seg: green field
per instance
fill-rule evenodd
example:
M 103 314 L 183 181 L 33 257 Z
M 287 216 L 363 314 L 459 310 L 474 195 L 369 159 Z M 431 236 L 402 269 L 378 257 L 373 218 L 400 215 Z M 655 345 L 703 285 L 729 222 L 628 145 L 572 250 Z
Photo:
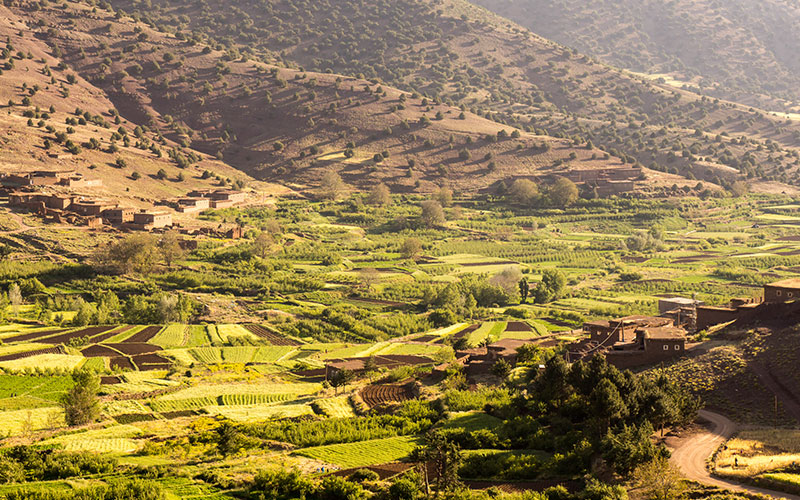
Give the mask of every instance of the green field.
M 344 468 L 352 468 L 361 467 L 400 460 L 406 457 L 418 446 L 419 442 L 417 438 L 409 436 L 399 436 L 390 438 L 359 442 L 315 447 L 303 449 L 295 452 L 300 455 Z

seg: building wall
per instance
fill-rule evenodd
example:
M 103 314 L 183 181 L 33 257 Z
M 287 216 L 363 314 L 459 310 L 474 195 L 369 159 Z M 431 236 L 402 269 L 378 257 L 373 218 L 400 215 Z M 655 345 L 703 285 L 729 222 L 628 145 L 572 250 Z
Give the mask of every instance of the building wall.
M 715 325 L 732 321 L 739 317 L 739 310 L 737 309 L 703 306 L 699 306 L 697 310 L 696 329 L 702 330 Z
M 764 302 L 785 302 L 800 299 L 800 288 L 777 287 L 769 285 L 764 285 Z

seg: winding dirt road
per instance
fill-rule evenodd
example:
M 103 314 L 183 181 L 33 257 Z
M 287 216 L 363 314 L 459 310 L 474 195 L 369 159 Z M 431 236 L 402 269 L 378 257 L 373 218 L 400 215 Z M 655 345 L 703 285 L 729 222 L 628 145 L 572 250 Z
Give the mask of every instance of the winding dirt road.
M 800 496 L 760 488 L 712 476 L 707 469 L 707 461 L 723 442 L 730 438 L 736 432 L 736 425 L 726 417 L 706 410 L 701 410 L 698 415 L 712 424 L 712 428 L 681 440 L 673 450 L 670 462 L 681 470 L 686 478 L 693 481 L 734 491 L 740 491 L 753 493 L 791 500 L 800 500 Z

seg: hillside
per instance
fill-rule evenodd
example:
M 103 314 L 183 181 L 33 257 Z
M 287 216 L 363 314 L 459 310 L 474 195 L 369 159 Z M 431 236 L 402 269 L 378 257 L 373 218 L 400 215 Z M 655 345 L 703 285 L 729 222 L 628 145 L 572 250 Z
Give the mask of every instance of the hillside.
M 257 58 L 275 64 L 377 79 L 396 87 L 467 107 L 473 112 L 496 122 L 569 138 L 578 143 L 591 142 L 611 154 L 659 170 L 680 174 L 690 180 L 698 178 L 729 185 L 728 181 L 714 174 L 708 177 L 695 163 L 706 161 L 735 168 L 747 177 L 796 184 L 800 123 L 773 116 L 754 108 L 712 99 L 615 70 L 547 40 L 463 0 L 409 0 L 373 2 L 258 2 L 244 0 L 225 10 L 208 4 L 191 4 L 170 0 L 144 3 L 132 0 L 114 0 L 111 5 L 153 26 L 169 30 L 190 43 L 209 43 L 235 57 Z
M 485 189 L 517 176 L 556 174 L 572 167 L 587 169 L 625 166 L 625 162 L 590 146 L 533 132 L 520 131 L 453 106 L 362 79 L 291 69 L 255 62 L 153 30 L 131 20 L 116 19 L 112 13 L 74 3 L 67 9 L 44 7 L 34 15 L 42 27 L 21 37 L 10 26 L 5 30 L 14 44 L 35 44 L 37 53 L 29 64 L 39 80 L 31 79 L 24 67 L 16 68 L 3 77 L 17 75 L 16 87 L 48 86 L 44 67 L 69 67 L 93 96 L 105 94 L 91 110 L 99 114 L 113 107 L 125 118 L 150 130 L 153 138 L 183 145 L 217 158 L 216 165 L 230 165 L 259 179 L 302 187 L 317 185 L 324 172 L 335 166 L 348 184 L 364 188 L 382 180 L 396 191 L 432 191 L 445 182 L 461 189 Z M 647 187 L 697 184 L 675 176 L 649 171 Z M 30 106 L 48 106 L 52 100 L 63 106 L 64 92 L 44 100 L 34 95 Z M 5 15 L 21 24 L 29 14 L 25 10 L 4 9 Z
M 4 173 L 25 172 L 36 170 L 75 170 L 88 179 L 100 179 L 103 186 L 77 189 L 79 194 L 122 201 L 129 206 L 147 207 L 163 199 L 181 196 L 190 190 L 234 185 L 246 185 L 260 191 L 277 193 L 286 189 L 258 182 L 226 164 L 163 137 L 155 130 L 143 127 L 144 123 L 131 121 L 119 114 L 115 103 L 101 90 L 67 67 L 42 41 L 33 37 L 21 19 L 4 9 L 0 22 L 0 29 L 6 42 L 0 88 L 0 102 L 4 103 L 5 112 L 0 115 L 0 126 L 4 131 L 0 159 Z
M 623 68 L 639 72 L 669 75 L 711 94 L 756 104 L 770 105 L 769 109 L 796 112 L 800 103 L 800 63 L 795 55 L 800 49 L 800 4 L 778 0 L 759 1 L 737 0 L 723 2 L 708 0 L 680 0 L 668 3 L 655 1 L 596 1 L 590 3 L 572 0 L 477 0 L 475 2 L 544 36 Z

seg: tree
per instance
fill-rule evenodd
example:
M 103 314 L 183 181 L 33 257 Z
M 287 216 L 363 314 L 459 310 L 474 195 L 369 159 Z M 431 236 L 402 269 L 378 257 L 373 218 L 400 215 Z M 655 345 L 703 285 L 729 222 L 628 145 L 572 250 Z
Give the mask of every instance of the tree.
M 251 254 L 265 259 L 270 253 L 275 241 L 271 233 L 266 231 L 262 231 L 253 239 Z
M 491 373 L 502 380 L 506 380 L 512 371 L 512 367 L 510 363 L 504 359 L 499 359 L 491 366 Z
M 539 190 L 536 183 L 528 179 L 516 179 L 509 189 L 508 194 L 512 201 L 517 204 L 526 206 L 531 204 L 539 197 Z
M 404 240 L 400 250 L 403 257 L 407 259 L 413 259 L 417 257 L 423 250 L 422 246 L 422 242 L 420 239 L 413 237 Z
M 319 194 L 323 199 L 332 200 L 338 199 L 346 189 L 346 185 L 338 173 L 332 171 L 328 171 L 322 177 L 319 189 Z
M 430 431 L 425 437 L 424 447 L 416 449 L 413 456 L 416 460 L 433 466 L 433 480 L 436 490 L 437 497 L 442 493 L 456 489 L 460 484 L 458 477 L 458 471 L 463 460 L 460 447 L 438 431 Z
M 158 261 L 159 253 L 155 236 L 147 233 L 128 236 L 100 250 L 97 256 L 98 261 L 102 264 L 115 269 L 121 273 L 142 272 L 151 271 Z
M 15 316 L 19 314 L 19 306 L 23 303 L 23 299 L 20 287 L 17 283 L 12 283 L 9 288 L 8 294 L 8 298 L 13 308 L 13 312 Z
M 432 200 L 426 200 L 421 203 L 422 212 L 420 220 L 424 226 L 431 228 L 444 224 L 446 219 L 442 206 L 438 201 Z
M 563 208 L 572 205 L 578 198 L 578 190 L 576 185 L 568 179 L 561 177 L 550 187 L 548 194 L 551 202 L 554 206 Z
M 545 269 L 542 274 L 542 279 L 534 291 L 534 301 L 539 304 L 551 302 L 560 298 L 566 283 L 566 276 L 560 271 L 556 269 Z
M 682 477 L 680 472 L 673 466 L 669 462 L 665 456 L 658 456 L 651 461 L 640 466 L 634 473 L 634 479 L 636 483 L 643 491 L 645 497 L 649 500 L 674 500 L 681 497 L 686 489 L 686 484 Z
M 75 385 L 62 397 L 61 404 L 65 412 L 65 421 L 70 426 L 84 425 L 97 420 L 100 415 L 100 407 L 99 400 L 97 395 L 100 387 L 100 379 L 93 371 L 87 370 L 75 370 L 72 374 L 72 379 Z
M 515 266 L 509 266 L 488 280 L 489 284 L 502 288 L 510 299 L 519 293 L 519 283 L 523 276 L 519 268 Z
M 337 395 L 339 387 L 346 387 L 347 384 L 354 379 L 355 375 L 351 370 L 345 369 L 338 369 L 331 374 L 328 379 L 329 382 L 336 390 Z
M 173 230 L 169 230 L 162 235 L 158 243 L 158 248 L 164 261 L 169 268 L 171 268 L 173 263 L 183 255 L 183 250 L 181 247 L 177 231 Z
M 439 202 L 442 207 L 448 207 L 452 205 L 453 198 L 453 194 L 452 190 L 446 187 L 442 187 L 433 197 L 434 200 Z
M 224 458 L 239 452 L 242 446 L 242 441 L 240 433 L 236 429 L 230 422 L 223 422 L 216 430 L 218 436 L 217 439 L 217 450 Z
M 749 186 L 746 182 L 742 181 L 735 181 L 729 188 L 731 193 L 736 197 L 741 197 L 745 195 L 749 192 Z
M 367 199 L 368 204 L 375 206 L 385 206 L 390 205 L 392 201 L 391 196 L 390 189 L 384 184 L 382 183 L 375 186 L 370 193 Z
M 519 285 L 519 289 L 520 299 L 521 303 L 526 303 L 530 292 L 530 286 L 527 278 L 523 277 L 519 282 L 518 287 Z

